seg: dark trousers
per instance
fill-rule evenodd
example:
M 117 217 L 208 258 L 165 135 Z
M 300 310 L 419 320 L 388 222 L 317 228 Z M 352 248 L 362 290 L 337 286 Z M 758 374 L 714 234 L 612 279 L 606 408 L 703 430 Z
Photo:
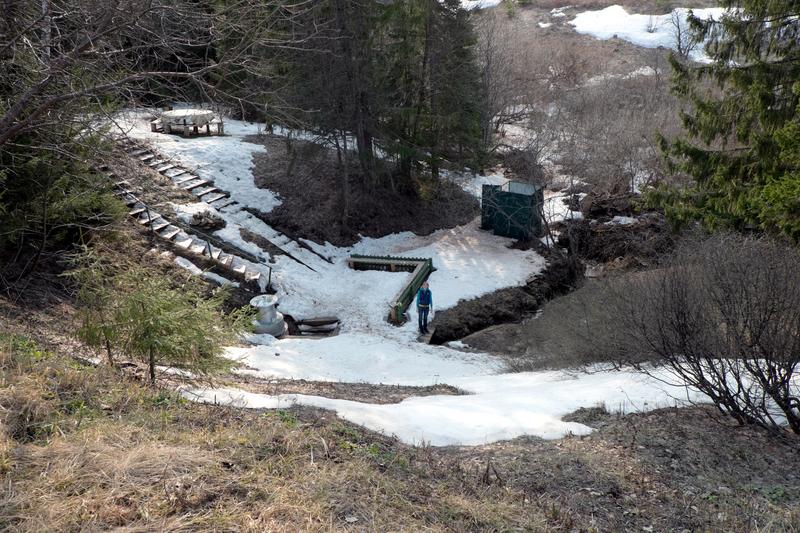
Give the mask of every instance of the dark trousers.
M 427 330 L 428 317 L 429 311 L 429 307 L 424 307 L 418 306 L 418 312 L 419 330 L 423 331 Z

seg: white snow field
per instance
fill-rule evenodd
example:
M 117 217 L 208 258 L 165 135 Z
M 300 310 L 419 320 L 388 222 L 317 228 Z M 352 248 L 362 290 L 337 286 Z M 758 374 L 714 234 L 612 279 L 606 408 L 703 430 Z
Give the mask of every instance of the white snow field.
M 334 410 L 338 416 L 376 431 L 396 437 L 407 444 L 440 446 L 455 445 L 479 445 L 526 435 L 534 435 L 546 439 L 557 439 L 569 434 L 585 435 L 593 431 L 590 427 L 574 422 L 564 422 L 560 418 L 582 407 L 605 406 L 612 412 L 629 412 L 683 404 L 701 399 L 698 394 L 680 387 L 667 385 L 637 373 L 627 372 L 568 373 L 567 372 L 537 372 L 477 376 L 447 379 L 448 383 L 473 394 L 413 397 L 395 404 L 370 404 L 352 401 L 294 394 L 275 396 L 251 393 L 234 389 L 195 389 L 184 393 L 190 398 L 211 403 L 235 405 L 253 408 L 285 408 L 300 404 Z
M 600 10 L 580 12 L 570 22 L 578 33 L 587 34 L 599 39 L 605 40 L 617 37 L 642 47 L 651 48 L 662 47 L 677 50 L 678 32 L 684 40 L 688 36 L 686 19 L 690 10 L 686 8 L 677 8 L 667 15 L 630 14 L 621 5 L 613 5 Z M 691 9 L 698 18 L 719 20 L 726 11 L 724 8 Z M 699 62 L 708 62 L 709 60 L 701 42 L 690 54 L 690 58 Z
M 217 210 L 200 202 L 174 206 L 179 217 L 188 220 L 194 212 L 209 210 L 226 221 L 226 227 L 213 234 L 259 257 L 262 262 L 251 265 L 266 273 L 272 268 L 272 281 L 280 299 L 280 310 L 297 318 L 335 315 L 343 321 L 340 335 L 321 339 L 276 339 L 267 335 L 248 335 L 249 346 L 227 348 L 226 356 L 244 363 L 240 372 L 270 379 L 274 378 L 418 386 L 449 384 L 471 394 L 415 397 L 387 406 L 301 395 L 267 396 L 231 389 L 186 389 L 183 394 L 198 401 L 233 403 L 247 407 L 279 407 L 297 403 L 335 410 L 341 417 L 413 444 L 428 443 L 434 445 L 479 444 L 526 434 L 549 438 L 592 431 L 581 424 L 563 422 L 559 418 L 575 409 L 604 403 L 611 409 L 627 411 L 675 404 L 673 397 L 685 397 L 685 391 L 631 373 L 605 372 L 592 374 L 553 372 L 503 374 L 503 365 L 493 356 L 458 349 L 459 345 L 433 346 L 417 342 L 415 307 L 410 307 L 410 321 L 400 328 L 387 323 L 389 304 L 409 274 L 350 270 L 345 261 L 352 253 L 432 258 L 436 270 L 430 277 L 435 311 L 452 307 L 461 299 L 475 298 L 505 287 L 521 285 L 545 268 L 545 260 L 535 252 L 510 249 L 511 240 L 478 229 L 478 221 L 421 237 L 409 232 L 374 239 L 365 237 L 349 249 L 304 241 L 313 253 L 244 210 L 244 205 L 268 212 L 281 202 L 275 193 L 254 186 L 252 155 L 266 150 L 263 146 L 244 141 L 246 136 L 260 133 L 260 125 L 225 120 L 226 137 L 187 138 L 150 132 L 148 112 L 128 112 L 117 121 L 129 136 L 149 142 L 163 155 L 193 170 L 196 175 L 210 179 L 240 204 Z M 501 175 L 485 176 L 462 174 L 451 178 L 472 194 L 480 195 L 480 184 L 505 182 Z M 307 265 L 284 255 L 273 255 L 241 237 L 241 228 L 263 236 Z M 554 219 L 575 216 L 562 201 L 563 196 L 548 196 L 547 213 Z M 181 267 L 201 276 L 203 272 L 186 260 L 176 260 Z
M 501 3 L 503 0 L 461 0 L 461 4 L 464 8 L 468 10 L 476 9 L 487 9 L 495 6 Z

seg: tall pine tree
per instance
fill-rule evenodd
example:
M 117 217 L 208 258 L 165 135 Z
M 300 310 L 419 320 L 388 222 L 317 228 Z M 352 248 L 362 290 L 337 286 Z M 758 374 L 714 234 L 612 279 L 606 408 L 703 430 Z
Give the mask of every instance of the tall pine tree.
M 798 105 L 800 97 L 800 0 L 726 0 L 722 3 L 730 10 L 718 21 L 689 19 L 696 38 L 709 41 L 706 48 L 712 62 L 702 65 L 689 65 L 672 58 L 675 92 L 690 104 L 689 109 L 681 114 L 686 135 L 672 142 L 662 141 L 662 146 L 674 170 L 685 172 L 694 178 L 696 184 L 688 190 L 662 189 L 654 193 L 652 199 L 666 207 L 668 215 L 678 223 L 698 218 L 711 227 L 731 227 L 742 230 L 757 229 L 783 233 L 800 240 L 800 164 L 798 134 Z

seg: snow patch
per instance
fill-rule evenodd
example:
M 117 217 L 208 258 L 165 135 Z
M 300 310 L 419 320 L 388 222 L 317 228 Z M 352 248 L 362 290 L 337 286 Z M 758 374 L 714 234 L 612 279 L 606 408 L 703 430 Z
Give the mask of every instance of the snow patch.
M 636 218 L 624 216 L 614 216 L 611 220 L 605 223 L 607 225 L 632 225 L 637 223 L 638 221 Z
M 679 31 L 686 36 L 687 16 L 691 10 L 697 18 L 719 20 L 728 11 L 723 8 L 715 8 L 697 9 L 677 8 L 667 15 L 630 14 L 621 5 L 613 5 L 601 10 L 580 12 L 570 22 L 578 33 L 587 34 L 602 40 L 618 37 L 641 47 L 652 48 L 662 47 L 677 50 L 677 39 Z M 710 61 L 700 44 L 691 52 L 690 58 L 701 63 Z M 673 20 L 678 21 L 681 29 L 676 28 Z
M 490 8 L 496 6 L 504 0 L 461 0 L 461 6 L 468 10 L 477 9 L 485 9 Z
M 426 444 L 437 446 L 458 445 L 478 445 L 528 435 L 549 439 L 557 439 L 570 434 L 585 435 L 591 432 L 591 428 L 579 423 L 562 421 L 562 417 L 582 407 L 606 406 L 613 411 L 623 413 L 650 410 L 704 399 L 699 393 L 682 387 L 669 385 L 636 372 L 609 372 L 573 373 L 549 371 L 456 378 L 448 377 L 444 382 L 471 393 L 467 395 L 442 395 L 408 398 L 399 403 L 381 405 L 295 394 L 274 396 L 251 393 L 234 389 L 192 389 L 184 392 L 188 397 L 201 401 L 255 408 L 284 408 L 299 404 L 333 410 L 340 417 L 413 445 Z M 668 381 L 671 376 L 664 370 L 662 378 Z
M 115 120 L 119 128 L 133 138 L 149 142 L 162 154 L 170 158 L 200 177 L 213 180 L 218 188 L 228 191 L 234 199 L 245 206 L 257 208 L 267 213 L 282 203 L 277 195 L 271 191 L 253 186 L 253 155 L 266 152 L 265 146 L 245 141 L 244 137 L 261 134 L 265 131 L 262 124 L 244 122 L 225 118 L 225 136 L 202 136 L 187 138 L 175 135 L 150 132 L 150 121 L 154 111 L 142 110 L 129 110 L 119 115 Z
M 489 185 L 502 185 L 510 181 L 501 173 L 497 173 L 486 175 L 482 175 L 466 172 L 459 172 L 443 170 L 440 174 L 443 178 L 448 180 L 462 188 L 466 192 L 479 199 L 482 199 L 482 187 L 484 184 Z

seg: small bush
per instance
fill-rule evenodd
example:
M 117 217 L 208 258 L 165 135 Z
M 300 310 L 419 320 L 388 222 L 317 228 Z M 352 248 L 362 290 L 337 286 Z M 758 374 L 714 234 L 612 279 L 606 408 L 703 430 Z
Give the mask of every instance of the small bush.
M 719 235 L 684 246 L 663 269 L 629 277 L 624 282 L 606 286 L 603 294 L 592 304 L 595 309 L 601 308 L 608 318 L 594 331 L 593 350 L 612 354 L 617 361 L 648 371 L 650 363 L 667 366 L 677 378 L 705 394 L 720 410 L 742 423 L 755 424 L 779 432 L 785 426 L 800 435 L 800 386 L 797 373 L 800 367 L 800 257 L 793 247 L 776 241 L 731 235 Z

